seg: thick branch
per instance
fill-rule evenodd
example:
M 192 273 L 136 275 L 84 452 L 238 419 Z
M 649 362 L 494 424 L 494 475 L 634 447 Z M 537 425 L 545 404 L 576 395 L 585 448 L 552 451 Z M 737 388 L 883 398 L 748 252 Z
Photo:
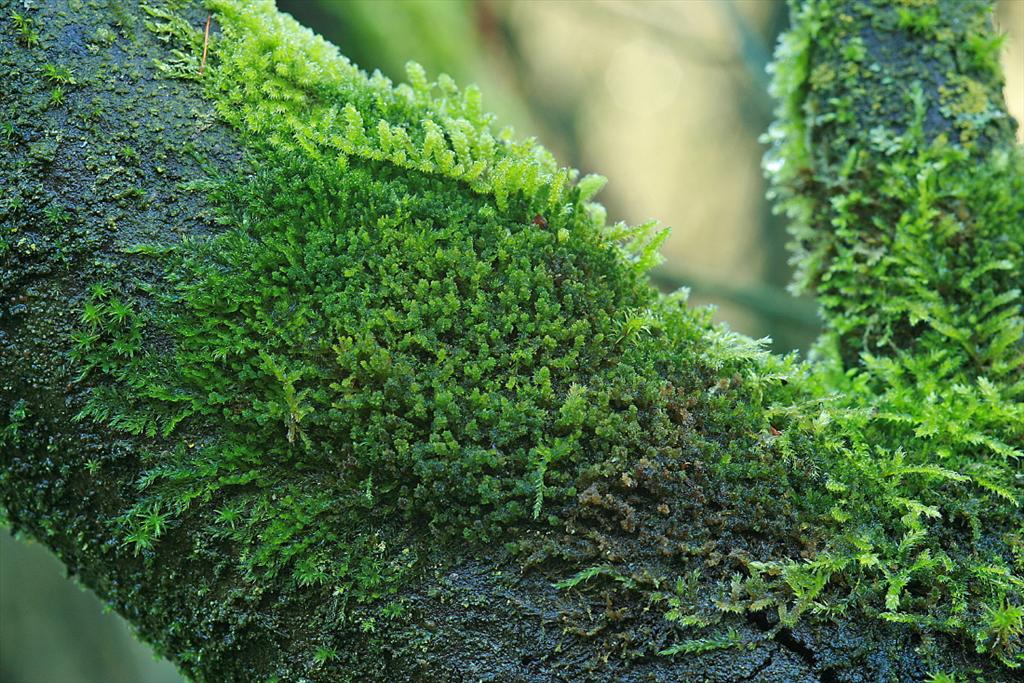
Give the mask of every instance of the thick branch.
M 704 315 L 656 296 L 639 271 L 645 249 L 624 249 L 589 198 L 598 183 L 559 170 L 535 147 L 496 142 L 474 96 L 410 71 L 410 87 L 366 80 L 326 47 L 261 5 L 218 0 L 206 73 L 198 75 L 207 11 L 194 2 L 183 12 L 113 3 L 108 10 L 51 0 L 29 13 L 3 3 L 0 66 L 9 74 L 2 101 L 0 218 L 0 500 L 13 527 L 48 544 L 75 575 L 135 624 L 144 638 L 196 680 L 766 681 L 918 680 L 935 661 L 953 670 L 1003 671 L 950 632 L 927 632 L 927 649 L 914 625 L 881 622 L 853 608 L 832 620 L 787 618 L 810 608 L 779 575 L 802 566 L 828 538 L 844 471 L 821 474 L 852 434 L 829 431 L 819 397 L 798 386 L 804 375 L 709 324 Z M 985 158 L 1008 138 L 989 65 L 950 63 L 951 75 L 931 76 L 946 53 L 918 55 L 911 28 L 893 28 L 871 4 L 821 2 L 799 15 L 797 52 L 816 67 L 786 83 L 797 93 L 783 153 L 811 175 L 810 227 L 833 222 L 834 189 L 861 177 L 895 144 L 909 160 L 943 131 Z M 874 114 L 874 80 L 845 105 L 851 118 L 805 117 L 828 92 L 824 83 L 873 76 L 905 67 L 923 76 L 905 106 L 891 105 L 868 131 L 841 126 Z M 865 330 L 897 328 L 917 313 L 872 308 L 867 296 L 843 310 L 822 285 L 847 357 L 862 349 Z M 928 31 L 985 42 L 980 4 L 952 3 Z M 855 247 L 838 239 L 820 240 L 832 265 Z M 944 113 L 945 97 L 972 96 L 961 113 Z M 1003 555 L 1009 533 L 979 539 Z M 463 322 L 483 310 L 494 328 Z M 864 588 L 836 574 L 837 592 Z M 839 161 L 836 145 L 867 150 Z M 905 349 L 910 332 L 893 332 L 886 338 Z M 890 534 L 888 517 L 862 524 Z M 871 439 L 902 437 L 876 428 Z

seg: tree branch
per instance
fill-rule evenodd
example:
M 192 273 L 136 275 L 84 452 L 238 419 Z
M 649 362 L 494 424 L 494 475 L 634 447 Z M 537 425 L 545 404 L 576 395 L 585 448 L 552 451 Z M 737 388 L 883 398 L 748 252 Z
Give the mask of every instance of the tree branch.
M 807 2 L 779 57 L 778 88 L 786 103 L 773 160 L 805 248 L 806 275 L 818 284 L 843 364 L 778 359 L 651 287 L 645 276 L 659 239 L 651 227 L 607 226 L 603 209 L 590 201 L 602 180 L 559 168 L 543 149 L 496 132 L 475 91 L 429 80 L 413 65 L 403 86 L 366 75 L 267 3 L 215 0 L 208 44 L 199 3 L 85 5 L 48 0 L 29 12 L 3 6 L 0 64 L 9 75 L 3 109 L 0 211 L 0 501 L 11 525 L 50 546 L 75 576 L 136 625 L 141 636 L 195 680 L 787 681 L 908 680 L 973 671 L 1001 681 L 1020 660 L 1022 395 L 1020 294 L 1011 284 L 1022 263 L 1020 163 L 997 92 L 992 35 L 984 4 L 951 2 L 885 9 L 854 1 Z
M 1005 107 L 999 54 L 1003 39 L 992 30 L 992 5 L 986 1 L 903 3 L 854 2 L 808 2 L 799 9 L 795 28 L 779 48 L 775 92 L 780 101 L 779 117 L 769 137 L 774 144 L 766 163 L 793 223 L 799 269 L 797 286 L 816 291 L 847 366 L 856 365 L 861 353 L 888 355 L 904 350 L 917 350 L 921 335 L 942 315 L 944 324 L 983 307 L 980 298 L 1002 294 L 1016 286 L 1009 276 L 995 292 L 981 292 L 969 285 L 957 288 L 956 279 L 993 261 L 986 245 L 998 240 L 1004 225 L 1017 219 L 1013 205 L 999 215 L 990 215 L 991 188 L 1019 182 L 1017 169 L 1006 159 L 1013 149 L 1015 124 Z M 986 176 L 977 166 L 1000 165 Z

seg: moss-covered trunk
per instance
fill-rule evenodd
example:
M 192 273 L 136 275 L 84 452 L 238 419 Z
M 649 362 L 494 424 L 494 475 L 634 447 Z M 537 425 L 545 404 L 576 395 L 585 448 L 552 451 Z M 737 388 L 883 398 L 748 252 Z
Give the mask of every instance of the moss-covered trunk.
M 0 63 L 7 81 L 0 96 L 0 502 L 11 526 L 40 540 L 190 677 L 209 681 L 890 681 L 1011 680 L 1022 663 L 1024 352 L 1020 275 L 1024 264 L 1024 175 L 1004 106 L 988 4 L 956 0 L 810 0 L 797 6 L 776 67 L 781 108 L 768 165 L 795 224 L 804 284 L 818 289 L 830 329 L 813 364 L 772 357 L 645 282 L 658 231 L 608 224 L 592 198 L 602 180 L 559 168 L 544 150 L 495 131 L 475 92 L 410 67 L 407 86 L 367 76 L 267 4 L 240 2 L 1 2 Z

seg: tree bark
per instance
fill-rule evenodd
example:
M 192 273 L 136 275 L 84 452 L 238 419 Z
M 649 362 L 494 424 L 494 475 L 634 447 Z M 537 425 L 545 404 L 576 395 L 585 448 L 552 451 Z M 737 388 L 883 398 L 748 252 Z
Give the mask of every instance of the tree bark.
M 12 528 L 50 547 L 74 578 L 97 593 L 137 628 L 139 635 L 196 681 L 670 681 L 769 682 L 925 681 L 937 660 L 956 675 L 978 670 L 990 681 L 1012 681 L 1011 672 L 953 635 L 922 630 L 852 611 L 784 626 L 770 610 L 724 611 L 717 626 L 744 644 L 740 647 L 696 646 L 676 657 L 657 654 L 685 637 L 664 616 L 665 578 L 685 574 L 684 546 L 710 545 L 701 561 L 707 576 L 742 572 L 748 558 L 805 557 L 807 539 L 794 498 L 823 478 L 785 463 L 769 446 L 756 483 L 773 504 L 749 499 L 742 479 L 716 480 L 711 466 L 730 408 L 705 424 L 688 424 L 706 450 L 686 454 L 688 477 L 662 479 L 669 465 L 650 462 L 560 508 L 559 527 L 524 523 L 498 544 L 467 543 L 389 518 L 373 521 L 382 537 L 417 545 L 419 561 L 398 590 L 404 613 L 385 619 L 375 604 L 346 605 L 332 585 L 298 586 L 285 575 L 255 579 L 238 567 L 236 543 L 210 530 L 211 501 L 185 510 L 144 553 L 126 541 L 117 521 L 138 502 L 147 441 L 76 419 L 95 384 L 80 380 L 72 342 L 93 282 L 158 283 L 162 276 L 138 246 L 219 234 L 213 202 L 196 181 L 241 169 L 248 142 L 219 112 L 200 79 L 167 78 L 157 64 L 175 63 L 168 35 L 152 29 L 153 16 L 133 2 L 98 3 L 47 0 L 28 10 L 12 0 L 0 0 L 0 64 L 7 80 L 1 95 L 0 220 L 0 503 Z M 838 351 L 847 367 L 857 367 L 864 352 L 894 356 L 922 345 L 930 313 L 951 301 L 965 310 L 976 303 L 921 275 L 912 286 L 886 270 L 883 294 L 864 286 L 888 253 L 904 254 L 913 248 L 881 233 L 907 210 L 897 190 L 880 184 L 896 172 L 876 173 L 896 152 L 909 159 L 942 135 L 980 162 L 1012 151 L 1012 123 L 1004 111 L 996 68 L 981 56 L 992 37 L 984 1 L 941 0 L 890 7 L 863 0 L 809 0 L 801 5 L 779 68 L 793 70 L 778 81 L 783 105 L 772 161 L 805 257 L 804 282 L 819 291 Z M 938 289 L 946 297 L 923 313 L 911 306 L 879 307 L 880 300 L 912 301 L 921 287 Z M 208 19 L 201 4 L 188 1 L 178 15 L 197 31 Z M 615 568 L 569 589 L 554 584 L 597 565 Z M 723 377 L 708 385 L 707 392 L 728 391 L 737 378 Z M 1002 374 L 1005 386 L 1020 386 L 1020 369 Z M 1007 258 L 1020 265 L 1020 243 L 1007 245 Z M 1020 444 L 1020 432 L 1002 435 L 1011 448 Z M 973 210 L 969 198 L 949 212 Z M 68 75 L 55 74 L 47 65 L 70 68 Z M 964 57 L 968 40 L 980 53 Z M 1007 292 L 1020 272 L 1006 274 Z

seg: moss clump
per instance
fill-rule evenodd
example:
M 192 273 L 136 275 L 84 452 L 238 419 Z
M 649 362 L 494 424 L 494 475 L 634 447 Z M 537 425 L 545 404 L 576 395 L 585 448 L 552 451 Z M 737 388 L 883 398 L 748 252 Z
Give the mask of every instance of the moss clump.
M 39 27 L 35 20 L 26 13 L 20 13 L 16 11 L 11 11 L 9 21 L 12 26 L 19 43 L 28 48 L 38 48 L 41 44 L 41 37 Z
M 244 130 L 265 136 L 275 148 L 344 163 L 347 158 L 384 161 L 400 168 L 439 175 L 467 183 L 475 192 L 492 194 L 500 211 L 505 209 L 511 196 L 536 197 L 544 188 L 549 207 L 557 207 L 568 198 L 566 194 L 575 172 L 558 168 L 551 154 L 532 140 L 514 141 L 511 129 L 493 130 L 494 117 L 482 110 L 479 90 L 473 86 L 461 92 L 447 75 L 432 84 L 419 64 L 408 65 L 408 83 L 396 87 L 378 72 L 368 77 L 338 53 L 337 48 L 295 23 L 291 18 L 277 13 L 271 2 L 243 3 L 227 0 L 210 4 L 221 20 L 225 38 L 217 52 L 221 64 L 210 84 L 224 119 Z
M 206 179 L 201 186 L 219 209 L 224 232 L 208 240 L 150 249 L 166 272 L 163 286 L 151 289 L 145 352 L 137 350 L 135 321 L 115 321 L 105 294 L 86 304 L 79 359 L 92 379 L 114 380 L 96 387 L 80 417 L 155 439 L 139 504 L 122 517 L 131 541 L 140 552 L 153 546 L 165 525 L 152 522 L 204 503 L 217 533 L 238 542 L 246 570 L 274 575 L 286 566 L 299 584 L 349 581 L 359 566 L 357 599 L 368 600 L 413 551 L 405 545 L 379 539 L 372 520 L 384 518 L 480 541 L 494 540 L 513 524 L 560 524 L 556 513 L 596 480 L 628 472 L 641 461 L 679 453 L 686 438 L 677 404 L 684 395 L 698 418 L 716 422 L 704 391 L 761 356 L 756 347 L 711 326 L 707 312 L 687 309 L 682 297 L 661 298 L 645 278 L 661 236 L 652 226 L 606 226 L 602 207 L 588 202 L 604 180 L 554 169 L 545 150 L 495 135 L 472 90 L 459 95 L 445 79 L 429 84 L 416 66 L 409 69 L 412 85 L 396 87 L 358 72 L 319 40 L 265 6 L 219 4 L 225 35 L 214 46 L 209 88 L 228 120 L 250 135 L 250 156 L 236 175 Z M 163 22 L 150 27 L 169 36 L 181 31 L 172 15 L 151 10 Z

